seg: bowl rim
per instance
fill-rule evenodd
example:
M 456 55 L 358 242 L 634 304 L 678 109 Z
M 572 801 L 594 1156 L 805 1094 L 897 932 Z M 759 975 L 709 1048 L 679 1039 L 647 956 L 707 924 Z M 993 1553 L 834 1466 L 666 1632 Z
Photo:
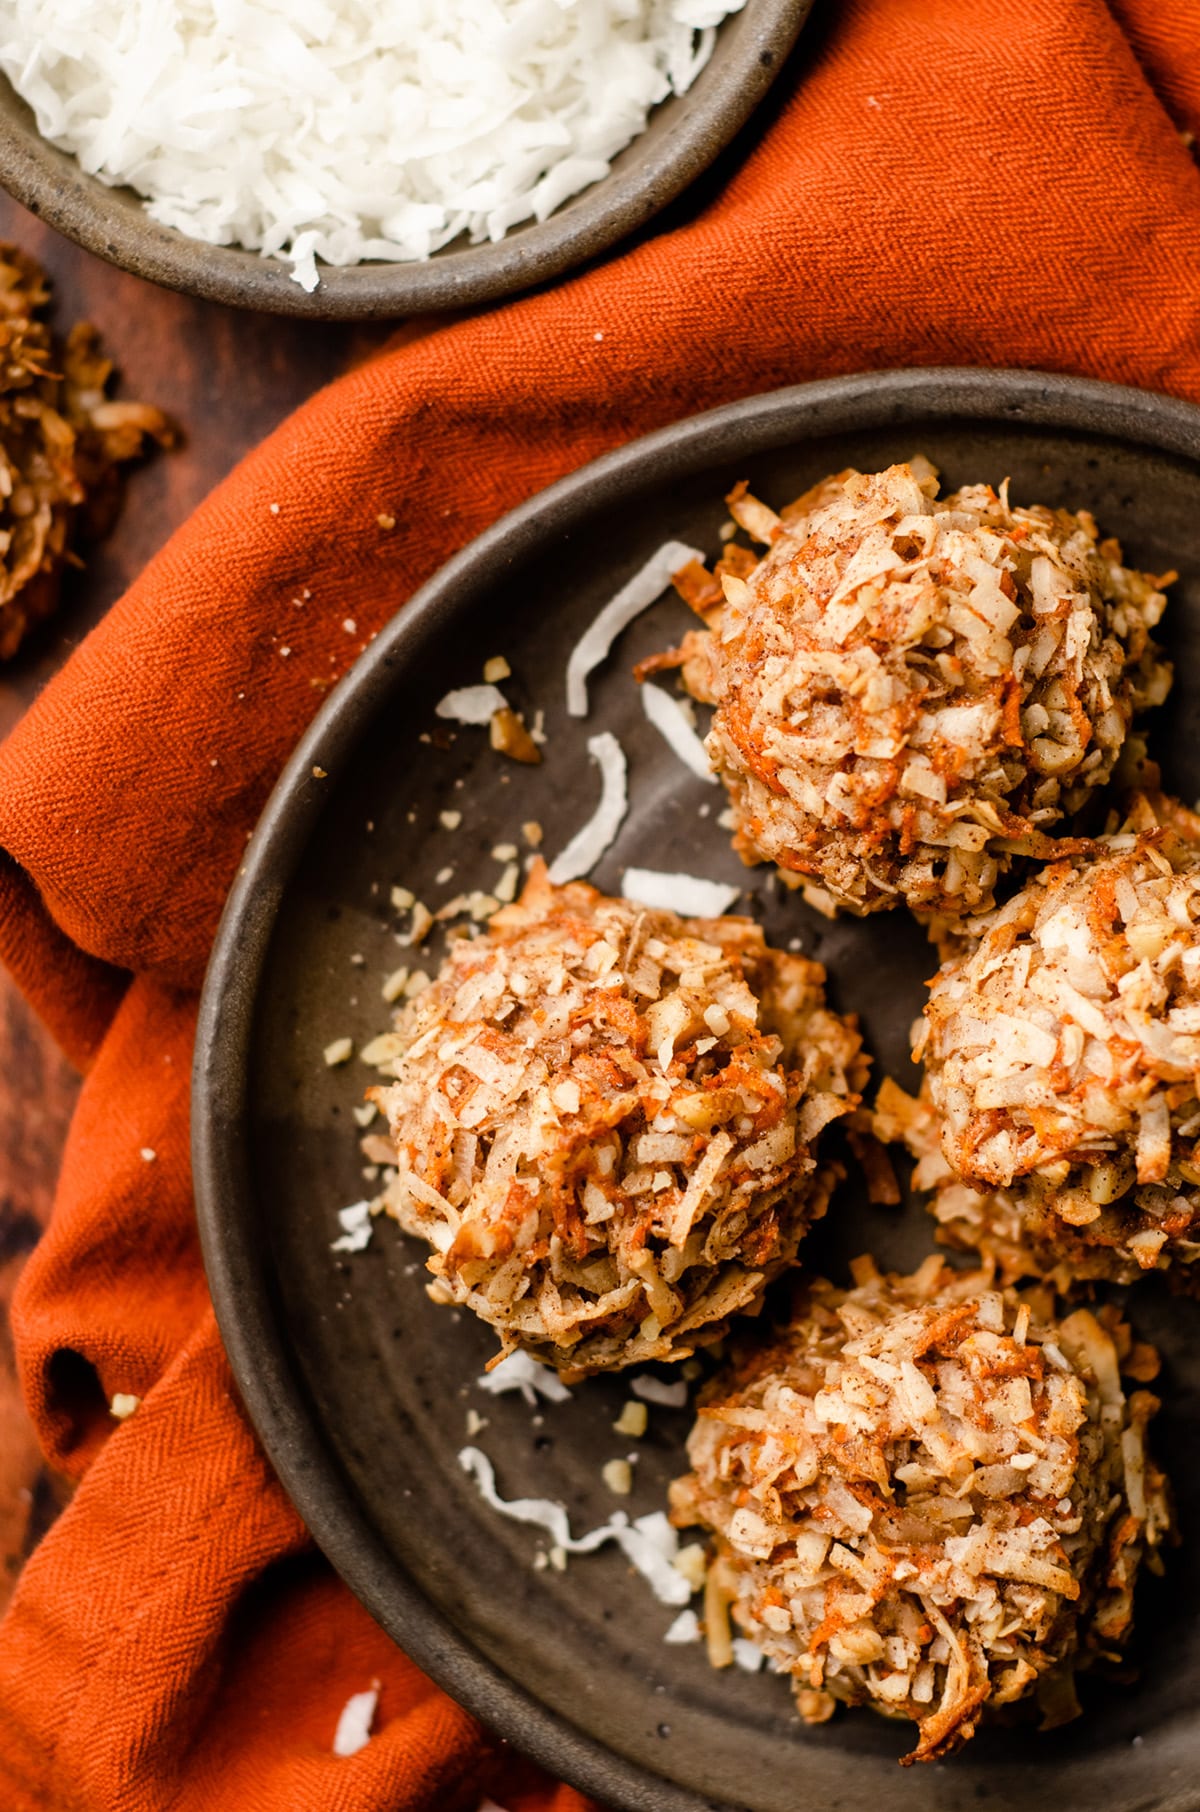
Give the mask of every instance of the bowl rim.
M 617 504 L 651 475 L 657 482 L 689 468 L 831 433 L 900 426 L 936 415 L 958 421 L 998 419 L 1109 437 L 1200 463 L 1200 408 L 1161 394 L 1067 375 L 996 368 L 933 367 L 862 373 L 759 393 L 684 419 L 613 450 L 537 493 L 483 532 L 450 560 L 400 609 L 321 706 L 285 766 L 250 839 L 221 918 L 201 997 L 192 1078 L 192 1151 L 199 1238 L 217 1320 L 242 1400 L 278 1476 L 317 1544 L 377 1622 L 430 1677 L 498 1734 L 553 1774 L 621 1812 L 740 1812 L 643 1770 L 542 1705 L 454 1630 L 399 1566 L 370 1524 L 308 1409 L 254 1235 L 254 1199 L 244 1127 L 258 982 L 288 882 L 329 795 L 313 768 L 333 774 L 374 720 L 409 653 L 455 618 L 489 584 L 489 575 L 600 506 Z
M 711 58 L 687 93 L 659 104 L 678 107 L 678 116 L 626 166 L 617 168 L 540 223 L 532 223 L 495 243 L 444 249 L 426 261 L 394 264 L 373 261 L 345 267 L 320 266 L 320 286 L 308 294 L 292 279 L 288 263 L 241 247 L 213 245 L 151 220 L 127 188 L 118 190 L 83 171 L 74 157 L 41 137 L 26 103 L 0 73 L 0 173 L 0 184 L 19 203 L 78 245 L 123 270 L 202 299 L 268 313 L 317 319 L 386 319 L 490 303 L 547 282 L 606 252 L 680 195 L 736 137 L 776 79 L 812 10 L 814 0 L 745 0 L 744 10 L 727 18 L 738 30 L 717 38 Z M 626 149 L 636 152 L 641 134 Z

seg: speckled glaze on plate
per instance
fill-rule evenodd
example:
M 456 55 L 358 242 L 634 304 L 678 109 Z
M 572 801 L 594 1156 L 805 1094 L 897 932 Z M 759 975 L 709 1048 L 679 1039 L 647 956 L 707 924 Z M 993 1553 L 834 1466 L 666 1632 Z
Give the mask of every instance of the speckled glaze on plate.
M 110 187 L 83 171 L 76 160 L 39 137 L 31 111 L 0 75 L 0 184 L 26 207 L 88 250 L 135 275 L 206 299 L 264 312 L 324 319 L 390 319 L 487 303 L 550 280 L 606 251 L 652 218 L 704 171 L 740 131 L 779 73 L 810 12 L 814 0 L 747 0 L 743 10 L 721 23 L 712 57 L 687 94 L 671 97 L 654 110 L 646 130 L 615 158 L 610 174 L 566 203 L 545 221 L 525 223 L 495 244 L 470 245 L 460 238 L 421 263 L 366 262 L 346 269 L 319 265 L 322 281 L 310 295 L 292 279 L 288 263 L 239 248 L 213 246 L 151 220 L 133 190 Z
M 537 496 L 462 552 L 391 623 L 323 707 L 270 799 L 229 902 L 206 984 L 195 1060 L 194 1149 L 201 1237 L 221 1327 L 248 1409 L 286 1486 L 322 1548 L 377 1619 L 456 1698 L 559 1775 L 628 1812 L 834 1812 L 885 1805 L 900 1811 L 1194 1812 L 1200 1801 L 1200 1309 L 1147 1283 L 1130 1294 L 1136 1326 L 1163 1347 L 1165 1410 L 1153 1432 L 1176 1485 L 1185 1543 L 1141 1593 L 1135 1686 L 1086 1685 L 1084 1718 L 1050 1735 L 1023 1724 L 988 1730 L 948 1764 L 899 1770 L 911 1729 L 860 1710 L 809 1730 L 796 1721 L 783 1679 L 709 1671 L 701 1648 L 663 1645 L 672 1615 L 613 1550 L 572 1562 L 565 1574 L 533 1567 L 539 1536 L 489 1511 L 457 1464 L 469 1408 L 489 1417 L 478 1441 L 494 1462 L 501 1493 L 561 1498 L 578 1533 L 613 1509 L 599 1467 L 634 1446 L 611 1429 L 628 1390 L 618 1376 L 592 1381 L 536 1420 L 518 1398 L 488 1399 L 474 1385 L 494 1342 L 472 1318 L 430 1305 L 422 1290 L 421 1250 L 383 1222 L 362 1254 L 332 1255 L 337 1209 L 366 1193 L 351 1112 L 371 1078 L 360 1063 L 327 1070 L 320 1052 L 337 1035 L 363 1041 L 387 1024 L 379 980 L 400 962 L 387 895 L 400 882 L 431 904 L 497 876 L 490 849 L 536 817 L 553 854 L 590 811 L 599 787 L 585 737 L 601 727 L 617 732 L 630 759 L 631 812 L 593 879 L 615 892 L 626 864 L 685 869 L 741 883 L 774 941 L 796 938 L 829 967 L 833 1001 L 859 1013 L 878 1066 L 912 1085 L 906 1035 L 933 963 L 919 930 L 899 913 L 830 925 L 738 863 L 714 821 L 722 795 L 685 771 L 643 716 L 629 667 L 687 624 L 683 606 L 666 600 L 630 628 L 594 680 L 590 719 L 568 720 L 562 699 L 565 656 L 598 607 L 668 535 L 716 551 L 725 491 L 740 477 L 775 504 L 846 463 L 875 469 L 920 448 L 941 467 L 946 485 L 1011 476 L 1014 498 L 1090 508 L 1138 566 L 1179 569 L 1165 630 L 1178 681 L 1152 737 L 1170 786 L 1191 802 L 1200 794 L 1200 410 L 1153 395 L 1029 372 L 909 371 L 835 380 L 748 399 L 635 442 Z M 484 731 L 459 731 L 446 750 L 421 741 L 442 690 L 473 681 L 492 653 L 511 661 L 513 702 L 546 711 L 546 763 L 526 770 L 491 754 Z M 850 1186 L 801 1252 L 805 1263 L 839 1275 L 857 1251 L 908 1266 L 931 1249 L 931 1224 L 919 1208 L 872 1210 Z M 628 1505 L 634 1515 L 659 1507 L 681 1461 L 687 1414 L 654 1408 Z M 450 806 L 464 815 L 451 833 L 437 819 Z

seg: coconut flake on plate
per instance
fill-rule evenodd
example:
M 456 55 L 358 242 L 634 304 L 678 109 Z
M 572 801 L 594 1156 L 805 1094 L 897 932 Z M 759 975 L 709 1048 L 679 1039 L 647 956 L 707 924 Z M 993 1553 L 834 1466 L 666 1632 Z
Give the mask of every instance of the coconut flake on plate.
M 549 1533 L 557 1547 L 567 1554 L 590 1554 L 610 1541 L 616 1543 L 662 1603 L 677 1606 L 686 1605 L 692 1590 L 673 1565 L 679 1538 L 663 1512 L 654 1512 L 630 1522 L 624 1512 L 614 1512 L 607 1522 L 577 1538 L 572 1537 L 567 1513 L 561 1505 L 544 1498 L 502 1499 L 496 1489 L 494 1470 L 488 1457 L 479 1449 L 468 1445 L 458 1453 L 459 1464 L 475 1481 L 482 1497 L 493 1509 L 515 1521 L 537 1526 Z
M 503 693 L 493 684 L 477 684 L 449 691 L 439 700 L 434 713 L 440 718 L 475 727 L 488 727 L 495 714 L 509 708 Z
M 586 875 L 591 871 L 614 841 L 627 809 L 627 765 L 623 749 L 615 736 L 606 730 L 588 739 L 588 753 L 600 768 L 602 785 L 601 800 L 595 812 L 550 866 L 548 873 L 552 884 L 561 885 Z
M 566 679 L 567 708 L 570 715 L 583 718 L 588 712 L 587 677 L 606 657 L 614 641 L 632 621 L 661 597 L 670 584 L 674 574 L 694 560 L 703 560 L 703 555 L 697 550 L 677 541 L 665 542 L 598 613 L 573 649 L 568 661 Z
M 338 1220 L 343 1230 L 342 1235 L 331 1244 L 332 1251 L 358 1252 L 369 1244 L 373 1230 L 371 1219 L 371 1203 L 365 1199 L 338 1211 Z
M 647 683 L 641 687 L 643 708 L 646 716 L 682 762 L 694 773 L 709 784 L 717 785 L 717 777 L 711 768 L 703 743 L 689 720 L 687 703 L 658 686 Z
M 477 1387 L 496 1396 L 518 1390 L 529 1407 L 535 1407 L 539 1396 L 556 1403 L 569 1400 L 572 1393 L 552 1368 L 537 1361 L 525 1351 L 512 1351 L 489 1371 L 476 1378 Z
M 681 1611 L 671 1624 L 663 1637 L 665 1643 L 671 1645 L 682 1645 L 699 1642 L 701 1635 L 701 1627 L 695 1611 L 689 1607 Z
M 683 1380 L 668 1383 L 650 1374 L 639 1374 L 632 1379 L 630 1386 L 634 1396 L 661 1407 L 674 1408 L 686 1407 L 688 1400 L 688 1386 Z
M 718 918 L 727 913 L 741 890 L 736 886 L 682 873 L 657 871 L 631 866 L 625 872 L 622 883 L 623 897 L 656 909 L 674 911 L 682 917 L 704 919 Z

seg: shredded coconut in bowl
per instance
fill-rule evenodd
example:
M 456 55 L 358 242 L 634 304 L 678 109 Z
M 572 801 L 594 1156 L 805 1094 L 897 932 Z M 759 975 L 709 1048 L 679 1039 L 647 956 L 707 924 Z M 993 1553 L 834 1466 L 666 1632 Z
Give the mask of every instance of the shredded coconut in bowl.
M 466 1305 L 497 1330 L 505 1353 L 522 1347 L 570 1378 L 653 1360 L 680 1359 L 726 1330 L 731 1315 L 756 1306 L 768 1281 L 791 1262 L 807 1226 L 824 1214 L 838 1171 L 817 1149 L 821 1131 L 857 1107 L 867 1070 L 856 1025 L 825 1007 L 821 966 L 766 946 L 760 929 L 745 919 L 692 920 L 600 894 L 582 882 L 554 888 L 539 861 L 519 902 L 494 914 L 484 937 L 456 942 L 433 984 L 398 1014 L 392 1082 L 371 1091 L 388 1120 L 395 1169 L 383 1203 L 406 1230 L 430 1243 L 434 1300 Z
M 1102 540 L 1089 514 L 1011 504 L 1007 489 L 973 484 L 939 501 L 936 471 L 920 458 L 875 475 L 846 472 L 824 481 L 778 516 L 739 485 L 728 501 L 736 522 L 769 550 L 762 558 L 730 541 L 714 573 L 696 564 L 676 576 L 677 587 L 707 625 L 640 672 L 676 662 L 694 696 L 717 706 L 706 748 L 731 797 L 737 850 L 747 862 L 769 860 L 822 911 L 872 912 L 901 905 L 952 920 L 990 908 L 995 884 L 1017 855 L 1045 856 L 1063 852 L 1046 834 L 1109 781 L 1136 712 L 1165 698 L 1171 674 L 1150 636 L 1165 606 L 1162 580 L 1125 568 L 1118 543 Z
M 905 1106 L 898 1090 L 892 1100 L 896 1130 L 919 1156 L 918 1183 L 935 1191 L 932 1208 L 949 1240 L 990 1252 L 1011 1276 L 1032 1272 L 1130 1281 L 1155 1268 L 1194 1288 L 1200 1283 L 1200 1098 L 1200 818 L 1160 794 L 1137 796 L 1127 820 L 1086 854 L 1046 867 L 1002 908 L 968 928 L 975 940 L 945 963 L 933 982 L 913 1054 L 926 1065 L 926 1103 Z
M 712 53 L 716 26 L 745 0 L 340 0 L 128 0 L 123 5 L 78 5 L 75 0 L 7 0 L 0 29 L 0 68 L 33 110 L 42 136 L 76 155 L 84 171 L 142 194 L 151 218 L 211 244 L 237 244 L 291 260 L 295 279 L 308 291 L 319 284 L 318 264 L 421 260 L 459 236 L 495 241 L 524 220 L 543 220 L 568 199 L 608 174 L 613 157 L 644 130 L 651 110 L 669 95 L 685 93 Z
M 935 1760 L 969 1739 L 984 1711 L 1037 1693 L 1048 1724 L 1074 1715 L 1073 1669 L 1119 1654 L 1131 1628 L 1134 1583 L 1142 1560 L 1152 1564 L 1171 1524 L 1165 1482 L 1145 1452 L 1145 1427 L 1159 1405 L 1147 1391 L 1123 1394 L 1118 1353 L 1128 1334 L 1113 1313 L 1107 1326 L 1085 1309 L 1056 1321 L 1048 1289 L 1026 1298 L 990 1287 L 989 1273 L 955 1273 L 934 1257 L 911 1277 L 881 1276 L 870 1260 L 857 1261 L 852 1291 L 815 1283 L 800 1319 L 709 1386 L 687 1448 L 693 1471 L 672 1486 L 672 1521 L 713 1529 L 717 1556 L 707 1575 L 705 1614 L 710 1655 L 719 1666 L 734 1659 L 727 1612 L 792 1681 L 803 1718 L 823 1722 L 839 1700 L 915 1720 L 920 1738 L 906 1762 Z

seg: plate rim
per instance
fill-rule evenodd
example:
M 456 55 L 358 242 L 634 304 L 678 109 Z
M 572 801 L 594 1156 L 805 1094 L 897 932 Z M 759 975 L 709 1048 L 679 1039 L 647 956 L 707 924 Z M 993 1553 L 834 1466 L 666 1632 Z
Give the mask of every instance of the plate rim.
M 894 427 L 933 413 L 962 421 L 1004 418 L 1076 433 L 1097 432 L 1200 464 L 1200 407 L 1160 393 L 1064 374 L 1002 368 L 938 366 L 872 371 L 761 392 L 676 421 L 611 451 L 538 492 L 468 542 L 401 607 L 318 710 L 284 767 L 253 831 L 221 917 L 201 994 L 192 1077 L 192 1160 L 201 1251 L 219 1329 L 242 1402 L 279 1480 L 318 1546 L 375 1620 L 433 1680 L 506 1741 L 557 1776 L 621 1812 L 740 1812 L 641 1768 L 546 1707 L 450 1626 L 394 1559 L 358 1505 L 306 1402 L 252 1237 L 253 1205 L 244 1117 L 257 986 L 286 886 L 328 797 L 325 779 L 366 732 L 411 648 L 459 612 L 463 594 L 487 584 L 490 572 L 640 483 L 686 469 L 696 452 L 737 458 L 739 434 L 804 442 L 830 432 Z

